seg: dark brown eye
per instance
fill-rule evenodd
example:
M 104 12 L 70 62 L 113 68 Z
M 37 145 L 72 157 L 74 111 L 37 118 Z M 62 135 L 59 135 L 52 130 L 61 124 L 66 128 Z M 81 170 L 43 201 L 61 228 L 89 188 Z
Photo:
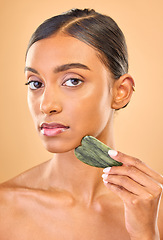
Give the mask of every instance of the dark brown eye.
M 30 81 L 27 83 L 25 84 L 30 86 L 28 87 L 33 90 L 35 90 L 43 87 L 44 86 L 43 83 L 42 83 L 38 81 Z
M 70 87 L 74 87 L 80 85 L 83 81 L 79 79 L 75 78 L 72 78 L 66 81 L 65 82 L 63 85 Z

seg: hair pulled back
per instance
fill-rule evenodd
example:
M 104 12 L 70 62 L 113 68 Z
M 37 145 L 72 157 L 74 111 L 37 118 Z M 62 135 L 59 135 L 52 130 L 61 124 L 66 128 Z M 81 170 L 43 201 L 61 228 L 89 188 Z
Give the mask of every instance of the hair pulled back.
M 67 12 L 61 14 L 50 18 L 43 22 L 36 30 L 33 34 L 29 42 L 26 54 L 27 55 L 29 48 L 36 42 L 42 39 L 45 39 L 58 32 L 62 32 L 78 39 L 93 47 L 99 54 L 100 59 L 109 69 L 112 73 L 114 78 L 117 79 L 121 76 L 128 72 L 128 57 L 127 48 L 124 35 L 121 30 L 116 23 L 111 17 L 98 13 L 93 10 L 85 9 L 84 10 L 78 9 L 72 9 Z

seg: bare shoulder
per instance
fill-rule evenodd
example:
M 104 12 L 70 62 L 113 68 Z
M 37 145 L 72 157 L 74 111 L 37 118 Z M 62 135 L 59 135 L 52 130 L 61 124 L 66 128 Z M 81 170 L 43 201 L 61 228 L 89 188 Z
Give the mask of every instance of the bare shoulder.
M 34 167 L 9 180 L 0 184 L 0 217 L 4 216 L 4 212 L 6 216 L 8 212 L 10 215 L 16 207 L 20 203 L 20 199 L 25 196 L 33 194 L 39 192 L 44 186 L 42 188 L 43 182 L 42 184 L 43 180 L 40 176 L 44 176 L 44 172 L 47 164 L 47 162 L 44 163 Z
M 46 187 L 44 186 L 45 184 L 45 173 L 47 173 L 47 170 L 50 160 L 47 161 L 36 166 L 26 171 L 11 179 L 7 181 L 0 184 L 0 193 L 11 191 L 18 189 L 16 188 L 32 189 L 40 189 Z
M 44 197 L 46 191 L 44 191 L 47 185 L 45 179 L 44 181 L 45 174 L 48 164 L 49 161 L 47 161 L 26 171 L 15 177 L 5 182 L 0 184 L 0 226 L 4 225 L 7 226 L 11 219 L 14 219 L 16 214 L 23 209 L 25 209 L 25 204 L 29 204 L 33 201 L 36 201 L 35 202 L 42 196 Z M 4 222 L 3 216 L 5 216 L 5 220 Z M 5 221 L 7 221 L 6 223 L 5 225 Z
M 30 226 L 30 221 L 33 216 L 33 212 L 37 209 L 38 211 L 43 208 L 45 204 L 49 199 L 47 195 L 47 192 L 42 189 L 46 187 L 43 184 L 42 176 L 44 176 L 44 173 L 48 164 L 46 162 L 39 165 L 25 172 L 10 180 L 0 184 L 0 239 L 17 239 L 18 231 L 22 235 L 21 229 L 25 228 L 24 226 Z M 22 225 L 22 228 L 17 226 Z M 25 237 L 20 239 L 26 239 Z

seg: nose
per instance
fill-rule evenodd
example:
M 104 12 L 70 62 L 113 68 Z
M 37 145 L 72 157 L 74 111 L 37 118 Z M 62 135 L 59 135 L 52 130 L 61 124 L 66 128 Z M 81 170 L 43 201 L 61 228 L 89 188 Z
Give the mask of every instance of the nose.
M 57 113 L 61 112 L 62 110 L 61 102 L 59 100 L 59 93 L 57 93 L 54 89 L 50 88 L 49 89 L 45 89 L 45 90 L 42 96 L 41 95 L 40 110 L 41 112 L 48 115 L 48 114 Z

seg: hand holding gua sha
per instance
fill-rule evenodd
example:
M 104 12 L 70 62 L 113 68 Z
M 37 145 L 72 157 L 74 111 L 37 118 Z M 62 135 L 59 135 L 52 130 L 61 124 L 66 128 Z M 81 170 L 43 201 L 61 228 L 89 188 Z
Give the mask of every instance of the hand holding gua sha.
M 120 166 L 123 164 L 113 159 L 109 156 L 108 151 L 112 149 L 97 139 L 91 136 L 86 136 L 82 139 L 81 144 L 81 145 L 76 148 L 75 149 L 75 154 L 78 159 L 83 162 L 89 165 L 100 168 L 103 168 L 115 166 Z

